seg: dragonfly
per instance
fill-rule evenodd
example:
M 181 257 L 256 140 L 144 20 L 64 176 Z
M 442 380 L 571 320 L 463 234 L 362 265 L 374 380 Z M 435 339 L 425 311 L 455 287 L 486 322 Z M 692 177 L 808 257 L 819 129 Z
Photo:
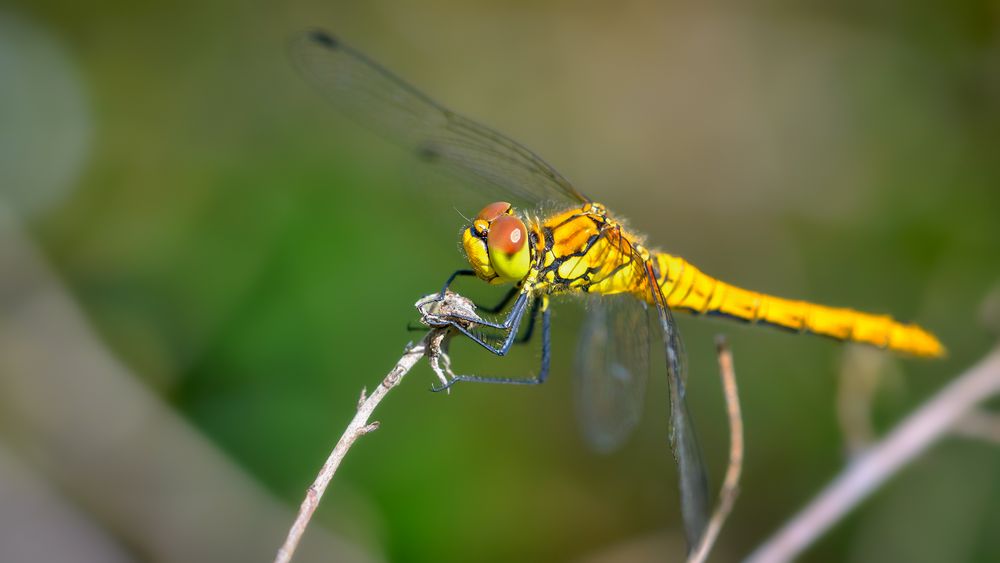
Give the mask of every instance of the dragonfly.
M 945 348 L 933 334 L 914 324 L 904 324 L 889 317 L 777 297 L 731 285 L 705 273 L 681 257 L 647 247 L 644 237 L 626 228 L 606 206 L 582 194 L 563 175 L 523 145 L 490 128 L 450 110 L 354 48 L 324 30 L 310 30 L 293 40 L 290 54 L 302 75 L 342 112 L 469 187 L 487 203 L 462 231 L 462 245 L 470 267 L 453 272 L 443 287 L 441 296 L 458 277 L 476 277 L 492 285 L 512 286 L 496 306 L 483 308 L 497 317 L 455 317 L 449 324 L 489 351 L 502 357 L 517 343 L 529 341 L 541 317 L 541 364 L 537 375 L 522 378 L 455 375 L 436 391 L 463 381 L 530 385 L 544 383 L 551 368 L 551 300 L 566 295 L 587 295 L 587 314 L 581 329 L 575 362 L 577 408 L 585 436 L 599 450 L 609 450 L 620 444 L 638 422 L 653 344 L 662 349 L 669 386 L 669 441 L 678 473 L 682 517 L 689 546 L 696 545 L 705 527 L 708 510 L 707 478 L 686 400 L 685 360 L 682 342 L 671 311 L 710 316 L 866 344 L 919 357 L 942 357 Z

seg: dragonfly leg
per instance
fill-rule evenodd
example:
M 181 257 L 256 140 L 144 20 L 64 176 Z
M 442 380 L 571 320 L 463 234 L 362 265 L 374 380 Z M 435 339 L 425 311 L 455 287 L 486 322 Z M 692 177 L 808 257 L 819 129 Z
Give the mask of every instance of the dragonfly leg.
M 485 306 L 475 303 L 476 308 L 492 314 L 499 313 L 520 293 L 520 286 L 513 286 L 507 293 L 500 302 L 493 306 Z M 438 300 L 443 299 L 447 291 L 456 278 L 467 276 L 476 276 L 475 271 L 468 269 L 464 269 L 456 271 L 450 275 L 439 293 Z
M 529 315 L 529 323 L 525 332 L 521 337 L 516 339 L 514 343 L 519 344 L 528 342 L 532 337 L 538 314 L 540 309 L 541 301 L 534 301 L 532 305 L 531 311 Z M 497 313 L 505 308 L 515 296 L 519 293 L 520 289 L 514 286 L 495 307 L 486 307 L 475 304 L 476 308 L 491 313 Z M 407 331 L 414 332 L 420 331 L 425 332 L 431 329 L 427 326 L 411 322 L 407 324 Z
M 498 313 L 504 309 L 520 292 L 520 288 L 514 285 L 501 300 L 499 303 L 492 307 L 488 307 L 476 304 L 477 308 L 489 313 L 494 314 Z
M 522 292 L 518 297 L 507 316 L 502 323 L 497 323 L 480 318 L 474 318 L 461 315 L 450 315 L 444 319 L 447 323 L 472 340 L 496 355 L 506 355 L 514 341 L 528 304 L 529 292 Z M 479 326 L 497 329 L 507 334 L 504 341 L 499 347 L 487 342 L 481 337 L 473 333 L 466 325 Z
M 519 385 L 538 385 L 544 383 L 548 376 L 550 368 L 551 348 L 550 330 L 551 326 L 551 310 L 544 306 L 542 314 L 542 333 L 541 366 L 537 376 L 526 378 L 494 377 L 467 375 L 456 375 L 444 385 L 432 387 L 432 391 L 437 392 L 448 389 L 458 382 L 469 382 Z M 505 347 L 509 348 L 509 344 Z
M 474 304 L 476 308 L 490 313 L 495 314 L 503 310 L 518 293 L 520 289 L 516 286 L 511 288 L 508 292 L 497 305 L 489 307 L 478 304 Z M 442 300 L 450 286 L 458 277 L 476 275 L 473 270 L 463 269 L 465 270 L 458 270 L 451 274 L 439 293 L 437 300 Z M 407 331 L 412 332 L 425 332 L 431 329 L 427 326 L 415 324 L 411 322 L 407 324 Z
M 439 299 L 444 299 L 446 292 L 449 288 L 456 278 L 464 276 L 476 276 L 475 271 L 468 269 L 461 269 L 452 273 L 447 280 L 442 288 L 439 293 Z
M 521 337 L 516 339 L 514 343 L 517 344 L 523 344 L 529 342 L 533 335 L 539 311 L 540 311 L 543 300 L 539 299 L 532 303 L 531 310 L 529 314 L 528 324 L 524 333 Z
M 495 323 L 484 319 L 467 317 L 460 315 L 453 315 L 449 318 L 471 322 L 477 325 L 504 330 L 511 328 L 514 324 L 514 318 L 519 324 L 528 293 L 523 288 L 515 286 L 496 307 L 483 309 L 489 312 L 497 312 L 503 309 L 516 293 L 518 298 L 507 317 L 503 323 Z M 443 300 L 448 289 L 455 279 L 464 276 L 476 276 L 475 271 L 468 269 L 456 270 L 447 280 L 438 295 L 438 300 Z M 480 341 L 454 322 L 453 326 L 474 340 Z M 521 312 L 517 312 L 520 303 Z

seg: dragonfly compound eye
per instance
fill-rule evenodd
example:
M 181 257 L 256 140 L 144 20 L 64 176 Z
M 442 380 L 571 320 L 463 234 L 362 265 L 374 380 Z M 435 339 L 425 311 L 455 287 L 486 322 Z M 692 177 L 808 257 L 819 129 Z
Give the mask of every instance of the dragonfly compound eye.
M 482 219 L 489 223 L 501 216 L 510 213 L 512 208 L 511 203 L 501 201 L 492 203 L 483 208 L 477 215 L 476 219 Z
M 512 215 L 500 215 L 491 223 L 487 237 L 487 244 L 490 262 L 497 275 L 504 281 L 518 281 L 527 275 L 530 265 L 530 247 L 528 243 L 528 232 L 523 222 L 518 218 Z

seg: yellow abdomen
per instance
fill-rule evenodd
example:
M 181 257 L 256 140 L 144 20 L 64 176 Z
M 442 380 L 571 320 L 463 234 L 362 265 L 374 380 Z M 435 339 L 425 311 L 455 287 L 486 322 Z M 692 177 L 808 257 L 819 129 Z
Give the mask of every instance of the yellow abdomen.
M 646 264 L 651 265 L 667 304 L 672 310 L 732 318 L 755 324 L 768 325 L 799 333 L 812 333 L 840 340 L 864 343 L 920 357 L 942 357 L 946 351 L 937 338 L 917 325 L 900 323 L 888 316 L 868 314 L 845 308 L 835 308 L 753 292 L 723 282 L 705 274 L 681 257 L 647 251 L 638 237 L 629 233 L 613 220 L 599 204 L 590 204 L 580 209 L 571 209 L 548 218 L 535 226 L 538 251 L 544 254 L 536 285 L 540 290 L 575 291 L 604 294 L 630 293 L 651 303 L 653 297 L 647 286 Z
M 729 317 L 752 323 L 771 325 L 796 332 L 808 332 L 844 341 L 860 342 L 920 357 L 943 357 L 947 351 L 936 337 L 915 324 L 902 324 L 885 315 L 875 315 L 844 308 L 834 308 L 797 300 L 790 300 L 746 290 L 723 282 L 705 274 L 682 258 L 659 252 L 651 257 L 659 275 L 658 282 L 669 306 L 672 310 Z

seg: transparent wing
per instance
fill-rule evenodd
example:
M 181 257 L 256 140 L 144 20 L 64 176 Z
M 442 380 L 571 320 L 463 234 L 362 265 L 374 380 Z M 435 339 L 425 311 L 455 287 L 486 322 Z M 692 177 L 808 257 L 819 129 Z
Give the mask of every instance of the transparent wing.
M 595 296 L 588 304 L 588 313 L 582 328 L 576 358 L 576 400 L 578 416 L 585 438 L 597 451 L 608 452 L 620 445 L 635 427 L 641 415 L 649 368 L 649 323 L 647 306 L 632 295 Z
M 291 56 L 303 76 L 345 114 L 405 148 L 429 163 L 487 193 L 534 205 L 550 201 L 582 203 L 589 200 L 575 189 L 562 175 L 523 145 L 483 125 L 450 111 L 364 55 L 324 31 L 314 30 L 299 35 L 291 44 Z
M 698 544 L 707 523 L 709 507 L 707 476 L 691 418 L 687 408 L 685 394 L 685 362 L 683 344 L 671 313 L 650 269 L 647 266 L 647 282 L 656 310 L 664 346 L 669 388 L 670 416 L 670 444 L 678 471 L 681 507 L 687 541 L 691 550 Z

